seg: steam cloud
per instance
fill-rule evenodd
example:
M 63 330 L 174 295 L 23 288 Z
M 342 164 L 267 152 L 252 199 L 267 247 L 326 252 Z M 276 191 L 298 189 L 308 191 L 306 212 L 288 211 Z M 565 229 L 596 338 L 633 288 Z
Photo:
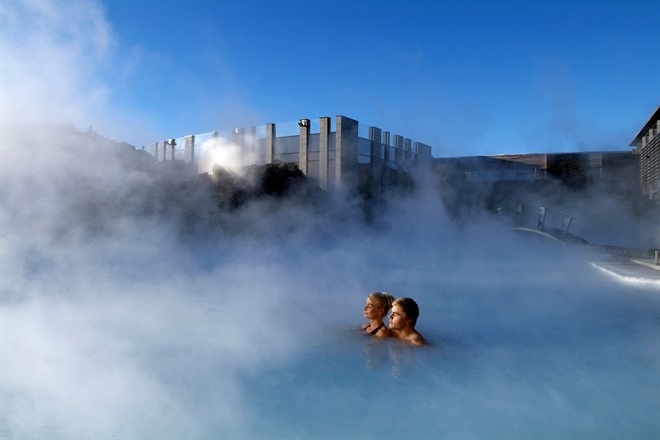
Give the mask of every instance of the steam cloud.
M 659 298 L 655 290 L 615 284 L 589 268 L 581 254 L 533 246 L 510 233 L 508 226 L 485 219 L 459 225 L 450 221 L 431 185 L 380 210 L 376 222 L 364 222 L 351 200 L 331 200 L 321 207 L 294 200 L 256 200 L 238 210 L 213 217 L 192 235 L 182 234 L 186 213 L 199 213 L 213 206 L 202 186 L 187 187 L 186 198 L 171 206 L 168 190 L 192 178 L 180 170 L 154 171 L 140 165 L 139 153 L 102 138 L 57 125 L 44 125 L 63 103 L 72 111 L 64 116 L 76 120 L 89 100 L 79 95 L 78 84 L 90 84 L 95 76 L 80 78 L 67 69 L 57 69 L 66 86 L 50 95 L 37 77 L 22 90 L 16 73 L 5 77 L 2 91 L 11 106 L 23 101 L 24 110 L 2 120 L 1 203 L 0 437 L 7 438 L 235 438 L 310 437 L 409 438 L 657 437 L 660 427 L 657 419 Z M 14 40 L 5 38 L 27 7 L 42 18 L 69 17 L 67 45 L 40 46 L 38 60 L 57 60 L 62 52 L 75 61 L 86 49 L 88 34 L 70 34 L 77 25 L 103 24 L 91 42 L 104 48 L 109 29 L 94 4 L 29 2 L 3 8 L 2 45 L 13 72 L 25 71 Z M 391 341 L 376 343 L 358 332 L 364 298 L 373 289 L 416 298 L 422 309 L 418 327 L 432 346 L 414 350 Z M 39 96 L 29 94 L 32 85 L 39 85 Z M 44 41 L 38 32 L 27 42 Z

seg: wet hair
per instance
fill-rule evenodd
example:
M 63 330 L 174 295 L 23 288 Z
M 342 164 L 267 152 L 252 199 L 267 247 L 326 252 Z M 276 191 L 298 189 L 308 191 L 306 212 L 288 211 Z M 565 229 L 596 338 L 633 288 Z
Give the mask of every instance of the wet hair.
M 392 306 L 398 306 L 402 309 L 405 314 L 405 318 L 409 318 L 411 321 L 411 325 L 414 329 L 417 319 L 419 316 L 419 308 L 416 302 L 411 298 L 404 298 L 397 298 L 392 304 Z
M 377 308 L 385 310 L 383 315 L 384 317 L 391 308 L 394 301 L 394 297 L 384 292 L 372 292 L 367 298 L 371 298 L 374 304 Z

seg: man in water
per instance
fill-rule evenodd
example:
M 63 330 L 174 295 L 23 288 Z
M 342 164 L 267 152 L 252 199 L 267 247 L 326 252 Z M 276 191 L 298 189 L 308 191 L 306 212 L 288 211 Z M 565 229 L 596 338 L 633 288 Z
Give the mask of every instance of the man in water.
M 413 299 L 409 298 L 398 298 L 392 304 L 392 311 L 389 318 L 390 329 L 393 337 L 408 341 L 417 346 L 426 345 L 426 342 L 420 333 L 415 330 L 416 321 L 419 315 L 419 307 Z

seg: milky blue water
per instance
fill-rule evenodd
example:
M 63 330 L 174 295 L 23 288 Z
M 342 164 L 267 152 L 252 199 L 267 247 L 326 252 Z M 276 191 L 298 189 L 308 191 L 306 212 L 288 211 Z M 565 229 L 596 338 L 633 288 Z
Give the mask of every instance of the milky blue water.
M 530 247 L 501 231 L 496 240 L 426 231 L 422 236 L 410 232 L 391 235 L 369 234 L 309 242 L 308 247 L 287 240 L 145 246 L 154 241 L 142 239 L 80 245 L 65 252 L 43 252 L 28 265 L 25 257 L 7 262 L 13 269 L 3 282 L 2 329 L 2 438 L 587 438 L 657 438 L 660 431 L 660 296 L 657 288 L 623 285 L 592 268 L 581 254 Z M 393 340 L 378 341 L 360 332 L 364 299 L 371 290 L 386 290 L 396 296 L 413 296 L 421 306 L 417 328 L 431 344 L 427 347 L 411 347 Z M 5 244 L 17 250 L 19 245 L 6 239 Z
M 19 130 L 15 139 L 2 144 L 23 146 L 3 151 L 0 220 L 0 438 L 93 439 L 454 438 L 570 438 L 657 439 L 660 435 L 660 298 L 659 288 L 623 284 L 590 266 L 588 253 L 514 236 L 509 226 L 488 218 L 453 223 L 443 212 L 440 194 L 430 189 L 373 210 L 374 223 L 364 223 L 352 200 L 336 200 L 325 208 L 261 201 L 206 222 L 213 234 L 182 234 L 177 210 L 141 209 L 157 193 L 152 177 L 105 156 L 101 167 L 97 156 L 70 149 L 71 138 L 43 133 L 25 146 L 26 131 Z M 417 327 L 431 345 L 418 348 L 370 338 L 360 330 L 364 300 L 372 290 L 414 298 L 421 308 Z M 183 210 L 208 202 L 206 194 L 190 184 L 177 202 Z M 625 231 L 646 230 L 643 225 Z

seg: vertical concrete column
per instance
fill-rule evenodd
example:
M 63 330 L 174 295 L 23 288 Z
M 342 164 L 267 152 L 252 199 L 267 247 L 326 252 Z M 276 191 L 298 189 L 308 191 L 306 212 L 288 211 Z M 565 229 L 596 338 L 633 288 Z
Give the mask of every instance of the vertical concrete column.
M 210 144 L 212 151 L 210 152 L 208 151 L 208 147 L 206 148 L 205 155 L 207 158 L 211 159 L 216 155 L 216 150 L 220 148 L 221 144 L 220 139 L 220 133 L 216 131 L 211 131 L 211 140 Z M 216 164 L 213 160 L 209 160 L 208 166 L 210 167 L 207 170 L 208 172 L 213 173 L 213 170 Z
M 329 157 L 329 139 L 331 122 L 329 117 L 321 117 L 320 120 L 319 150 L 319 187 L 324 190 L 328 190 L 328 179 Z
M 242 147 L 242 135 L 243 129 L 241 128 L 234 128 L 232 132 L 232 143 L 238 147 Z
M 243 165 L 242 157 L 243 151 L 243 134 L 244 130 L 241 128 L 234 128 L 232 131 L 232 138 L 231 143 L 232 145 L 228 148 L 234 148 L 232 147 L 238 148 L 238 157 L 240 157 L 241 162 L 239 166 Z
M 375 198 L 379 198 L 382 181 L 381 178 L 381 166 L 382 162 L 381 155 L 382 145 L 381 140 L 382 134 L 381 129 L 374 127 L 370 127 L 369 134 L 371 142 L 370 171 L 370 188 L 371 196 Z
M 185 154 L 184 159 L 186 163 L 195 163 L 195 135 L 189 135 L 184 138 L 185 142 Z
M 335 180 L 337 185 L 350 192 L 356 192 L 358 187 L 358 121 L 342 116 L 336 116 L 336 157 Z
M 174 139 L 170 139 L 166 141 L 165 142 L 165 160 L 168 160 L 173 161 L 175 157 L 174 152 L 175 152 L 176 142 Z
M 398 185 L 403 183 L 404 164 L 403 166 L 404 158 L 404 138 L 399 135 L 395 135 L 394 138 L 395 156 L 395 160 L 397 167 L 396 181 Z
M 395 135 L 394 137 L 395 157 L 395 161 L 399 167 L 402 162 L 403 162 L 404 154 L 404 141 L 403 137 L 399 135 Z
M 165 160 L 166 145 L 166 141 L 162 141 L 158 143 L 158 157 L 157 155 L 158 161 L 162 161 Z
M 274 154 L 274 150 L 276 135 L 276 125 L 271 123 L 272 124 L 266 124 L 265 143 L 265 163 L 268 164 L 273 163 Z
M 246 131 L 246 136 L 244 140 L 245 145 L 244 150 L 242 153 L 243 161 L 243 165 L 251 165 L 255 163 L 256 151 L 256 126 L 252 126 Z
M 310 124 L 310 119 L 301 119 L 299 122 L 300 131 L 299 136 L 299 167 L 302 172 L 306 175 L 308 174 L 308 158 L 309 146 Z
M 404 138 L 404 151 L 403 156 L 404 160 L 403 161 L 404 169 L 407 178 L 411 178 L 412 169 L 411 165 L 412 155 L 412 141 L 408 138 Z
M 390 148 L 391 144 L 390 133 L 389 131 L 384 131 L 382 135 L 382 141 L 385 146 L 385 150 L 383 172 L 381 178 L 383 183 L 382 187 L 385 191 L 389 188 L 390 176 L 390 168 L 389 163 L 391 159 L 390 156 Z

